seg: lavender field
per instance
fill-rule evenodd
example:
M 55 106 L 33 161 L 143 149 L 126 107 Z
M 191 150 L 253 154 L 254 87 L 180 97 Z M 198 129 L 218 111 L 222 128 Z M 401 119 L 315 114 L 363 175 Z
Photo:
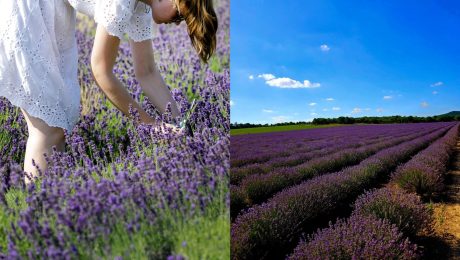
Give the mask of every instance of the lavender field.
M 430 229 L 432 221 L 432 213 L 425 202 L 443 191 L 445 177 L 459 133 L 460 124 L 456 122 L 443 123 L 432 123 L 348 126 L 330 128 L 259 134 L 232 136 L 230 149 L 231 161 L 230 185 L 231 195 L 231 259 L 415 259 L 424 256 L 422 248 L 417 245 L 420 235 Z
M 0 100 L 0 258 L 17 259 L 193 259 L 230 259 L 229 176 L 229 90 L 229 1 L 217 1 L 216 9 L 219 19 L 219 27 L 216 53 L 207 65 L 201 63 L 190 43 L 185 26 L 161 25 L 153 41 L 156 61 L 166 82 L 171 88 L 182 114 L 186 113 L 193 98 L 197 98 L 197 107 L 191 118 L 194 136 L 163 133 L 143 124 L 137 125 L 115 108 L 96 85 L 90 71 L 90 56 L 95 28 L 93 22 L 79 15 L 77 34 L 79 53 L 79 76 L 82 97 L 81 118 L 74 130 L 66 136 L 66 148 L 64 153 L 55 152 L 48 157 L 49 167 L 34 184 L 25 187 L 22 170 L 27 134 L 26 122 L 18 108 L 14 107 L 5 99 Z M 135 80 L 129 44 L 123 40 L 115 72 L 135 99 L 152 115 L 159 116 Z M 171 119 L 167 113 L 162 119 L 168 123 Z

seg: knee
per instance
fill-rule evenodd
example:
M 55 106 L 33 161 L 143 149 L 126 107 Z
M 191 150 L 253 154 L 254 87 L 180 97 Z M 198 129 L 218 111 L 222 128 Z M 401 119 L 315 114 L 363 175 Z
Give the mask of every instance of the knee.
M 54 127 L 49 131 L 49 137 L 50 141 L 54 144 L 59 144 L 65 141 L 65 136 L 64 131 L 62 128 Z
M 65 142 L 65 136 L 64 131 L 62 128 L 56 127 L 49 127 L 45 128 L 37 129 L 37 128 L 29 130 L 29 138 L 33 138 L 32 139 L 49 146 L 62 144 L 62 142 Z
M 59 143 L 60 141 L 65 140 L 65 136 L 63 128 L 49 126 L 46 122 L 39 118 L 31 116 L 28 112 L 21 108 L 21 112 L 22 111 L 27 123 L 28 133 L 30 138 L 37 140 L 44 140 L 48 142 L 48 139 L 55 143 Z

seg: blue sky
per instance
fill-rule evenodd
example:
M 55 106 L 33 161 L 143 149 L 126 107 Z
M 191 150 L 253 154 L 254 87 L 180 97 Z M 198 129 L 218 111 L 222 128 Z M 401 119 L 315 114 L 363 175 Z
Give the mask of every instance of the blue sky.
M 287 121 L 309 121 L 316 117 L 409 115 L 422 116 L 436 115 L 460 109 L 460 2 L 443 0 L 367 1 L 355 0 L 349 1 L 335 0 L 307 1 L 293 0 L 275 1 L 253 0 L 249 1 L 231 0 L 231 122 L 272 123 Z

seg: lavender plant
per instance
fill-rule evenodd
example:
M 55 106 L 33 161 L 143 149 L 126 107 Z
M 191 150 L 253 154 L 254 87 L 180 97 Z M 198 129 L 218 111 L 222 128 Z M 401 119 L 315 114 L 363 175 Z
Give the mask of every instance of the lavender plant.
M 161 25 L 153 41 L 156 61 L 179 106 L 182 115 L 188 111 L 192 99 L 197 98 L 197 106 L 190 119 L 194 126 L 192 136 L 176 135 L 169 131 L 162 132 L 150 126 L 136 123 L 136 111 L 131 111 L 130 118 L 126 117 L 109 102 L 94 82 L 89 68 L 94 26 L 90 21 L 80 17 L 77 38 L 79 49 L 79 78 L 82 91 L 81 119 L 71 133 L 66 133 L 65 153 L 55 152 L 47 157 L 49 167 L 33 184 L 26 187 L 23 181 L 24 175 L 20 164 L 24 158 L 26 123 L 20 112 L 4 99 L 0 99 L 0 143 L 2 148 L 0 156 L 0 258 L 56 259 L 81 258 L 153 259 L 170 257 L 172 259 L 209 257 L 214 259 L 229 258 L 228 210 L 229 206 L 228 174 L 230 165 L 229 156 L 229 1 L 218 1 L 215 6 L 220 20 L 216 53 L 209 64 L 202 64 L 192 48 L 184 26 Z M 171 123 L 170 109 L 161 118 L 135 80 L 129 45 L 125 43 L 121 45 L 115 72 L 133 96 L 150 115 Z
M 397 226 L 398 230 L 402 232 L 406 236 L 414 238 L 418 232 L 429 228 L 431 223 L 431 213 L 428 208 L 424 205 L 416 194 L 408 193 L 401 189 L 397 188 L 384 188 L 380 189 L 369 191 L 359 197 L 355 202 L 353 214 L 368 216 L 374 216 L 381 219 L 385 219 Z
M 443 190 L 444 184 L 444 175 L 447 170 L 450 158 L 454 149 L 459 132 L 460 124 L 457 124 L 442 138 L 437 141 L 432 145 L 412 158 L 410 161 L 405 164 L 400 166 L 392 175 L 392 181 L 396 183 L 404 189 L 410 192 L 414 192 L 426 198 L 428 198 Z
M 403 235 L 396 227 L 386 220 L 379 219 L 373 216 L 366 216 L 356 215 L 348 219 L 341 220 L 327 228 L 319 231 L 309 238 L 310 241 L 301 243 L 288 258 L 289 260 L 302 259 L 416 259 L 420 256 L 417 250 L 417 246 L 413 244 L 407 239 Z

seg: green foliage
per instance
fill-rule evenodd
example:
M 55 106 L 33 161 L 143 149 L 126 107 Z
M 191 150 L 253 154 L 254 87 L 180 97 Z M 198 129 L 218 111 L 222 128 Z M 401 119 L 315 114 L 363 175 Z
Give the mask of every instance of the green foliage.
M 187 257 L 187 259 L 230 259 L 230 221 L 229 210 L 223 200 L 216 200 L 216 202 L 209 206 L 203 216 L 194 218 L 187 219 L 177 225 L 173 236 L 175 237 L 173 253 Z
M 342 116 L 337 118 L 316 118 L 310 123 L 300 121 L 298 122 L 286 122 L 274 124 L 263 124 L 241 123 L 236 122 L 231 124 L 231 129 L 254 128 L 267 128 L 277 126 L 299 126 L 302 130 L 303 129 L 302 125 L 324 125 L 347 124 L 379 124 L 402 123 L 409 123 L 432 122 L 441 122 L 460 121 L 460 111 L 453 111 L 448 113 L 436 116 L 423 117 L 411 116 L 400 116 L 398 115 L 394 116 L 372 117 L 361 117 L 357 118 L 351 117 L 346 117 Z M 240 133 L 240 131 L 231 131 L 232 135 Z M 244 130 L 242 133 L 253 133 L 250 131 Z M 272 132 L 270 131 L 265 131 L 261 130 L 260 132 Z M 291 129 L 287 128 L 283 131 L 291 130 Z M 297 129 L 293 127 L 292 131 Z M 257 129 L 254 133 L 259 132 Z
M 340 124 L 320 125 L 315 125 L 311 124 L 301 123 L 302 124 L 284 125 L 267 126 L 255 127 L 243 128 L 231 129 L 230 131 L 231 135 L 252 134 L 260 133 L 277 132 L 299 130 L 318 128 L 322 128 L 340 126 Z
M 436 184 L 438 181 L 437 176 L 433 174 L 427 174 L 426 172 L 416 169 L 409 169 L 402 172 L 395 178 L 395 182 L 402 188 L 407 191 L 412 192 L 418 194 L 424 198 L 429 197 L 440 189 Z
M 363 117 L 357 118 L 349 117 L 327 118 L 315 118 L 311 123 L 321 125 L 324 124 L 332 124 L 336 123 L 341 124 L 379 124 L 402 123 L 410 123 L 433 122 L 439 122 L 460 121 L 460 115 L 444 114 L 446 115 L 424 117 L 410 116 L 401 116 L 397 115 L 395 116 L 373 117 Z

